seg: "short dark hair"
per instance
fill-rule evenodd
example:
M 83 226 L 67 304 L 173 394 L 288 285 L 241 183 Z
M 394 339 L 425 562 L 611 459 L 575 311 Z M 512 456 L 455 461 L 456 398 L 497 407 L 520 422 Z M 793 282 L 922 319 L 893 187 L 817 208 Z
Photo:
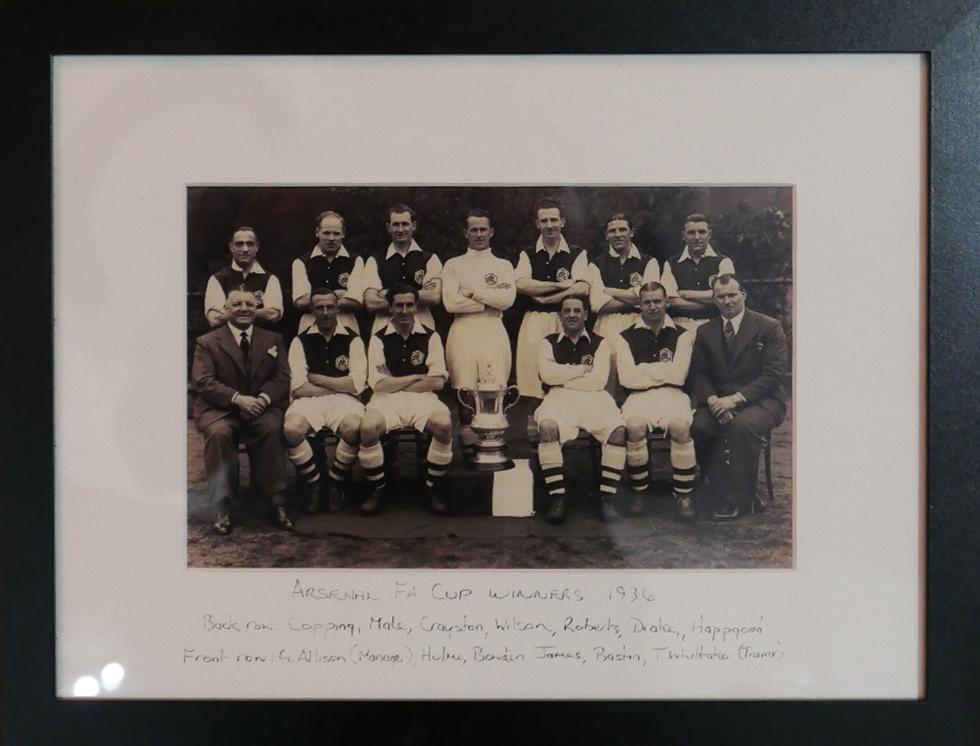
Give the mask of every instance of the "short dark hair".
M 491 214 L 487 209 L 478 207 L 477 208 L 473 208 L 468 211 L 466 217 L 467 220 L 472 217 L 477 218 L 486 218 L 492 228 L 493 222 Z
M 559 309 L 561 309 L 565 302 L 569 300 L 576 300 L 581 302 L 586 313 L 590 313 L 590 307 L 588 297 L 583 294 L 571 294 L 563 297 L 559 303 Z
M 418 302 L 419 296 L 419 291 L 415 286 L 405 283 L 396 283 L 385 291 L 385 298 L 389 305 L 393 302 L 394 296 L 398 294 L 404 294 L 409 293 L 413 295 L 416 303 Z
M 666 299 L 667 293 L 665 286 L 656 281 L 651 281 L 642 285 L 639 289 L 638 294 L 641 295 L 645 292 L 661 291 Z
M 630 229 L 631 230 L 633 229 L 633 225 L 632 221 L 629 216 L 622 212 L 618 212 L 609 216 L 605 223 L 606 228 L 608 228 L 608 224 L 614 221 L 619 220 L 625 221 Z
M 331 210 L 327 210 L 317 214 L 315 221 L 315 229 L 319 230 L 322 220 L 328 217 L 334 217 L 339 220 L 343 231 L 346 232 L 346 223 L 344 218 L 337 212 Z
M 394 213 L 409 213 L 411 222 L 416 223 L 417 221 L 417 214 L 412 208 L 402 203 L 398 203 L 393 205 L 392 205 L 387 209 L 385 221 L 386 223 L 390 222 L 391 215 Z
M 537 220 L 538 212 L 543 209 L 558 209 L 560 217 L 564 217 L 564 213 L 562 203 L 557 198 L 551 197 L 542 197 L 535 203 L 533 213 L 535 220 Z
M 699 213 L 694 213 L 687 215 L 684 219 L 683 224 L 700 222 L 711 223 L 706 215 Z
M 232 240 L 235 233 L 241 232 L 245 231 L 252 232 L 256 238 L 256 242 L 258 242 L 258 236 L 256 231 L 252 226 L 243 225 L 234 229 L 232 233 Z
M 335 290 L 327 287 L 319 287 L 311 291 L 310 296 L 311 303 L 313 297 L 319 295 L 326 295 L 330 294 L 335 296 L 339 301 L 339 297 Z
M 710 279 L 710 284 L 712 292 L 714 292 L 715 286 L 720 284 L 723 285 L 727 285 L 733 282 L 737 284 L 740 291 L 744 291 L 743 285 L 740 279 L 735 274 L 729 273 L 723 273 Z

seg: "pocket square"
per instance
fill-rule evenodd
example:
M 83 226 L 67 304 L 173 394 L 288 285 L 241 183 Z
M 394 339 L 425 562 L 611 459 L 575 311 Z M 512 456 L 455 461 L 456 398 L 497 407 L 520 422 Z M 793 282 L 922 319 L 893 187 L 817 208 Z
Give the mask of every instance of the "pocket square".
M 271 347 L 267 350 L 267 354 L 274 358 L 278 358 L 278 352 L 277 348 L 275 346 Z

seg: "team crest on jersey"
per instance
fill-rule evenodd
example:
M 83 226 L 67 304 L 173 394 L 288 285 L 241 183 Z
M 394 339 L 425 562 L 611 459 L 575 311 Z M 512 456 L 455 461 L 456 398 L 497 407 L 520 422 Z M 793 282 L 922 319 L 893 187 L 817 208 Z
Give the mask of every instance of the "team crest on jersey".
M 423 352 L 419 350 L 416 350 L 411 353 L 410 360 L 413 366 L 417 366 L 422 365 L 425 360 L 425 356 Z
M 718 276 L 719 275 L 710 275 L 708 279 L 707 284 L 710 289 L 713 285 Z
M 349 368 L 349 358 L 345 355 L 339 355 L 335 360 L 335 366 L 337 370 L 342 371 L 347 371 Z
M 664 348 L 659 351 L 658 357 L 660 362 L 671 362 L 673 358 L 673 352 L 668 348 Z
M 593 356 L 590 354 L 584 354 L 581 359 L 581 365 L 592 365 L 594 360 Z
M 257 301 L 259 308 L 263 307 L 263 296 L 264 294 L 262 290 L 254 290 L 253 293 Z M 246 288 L 241 288 L 244 289 Z
M 343 288 L 347 288 L 350 276 L 350 273 L 341 273 L 338 278 L 338 285 Z
M 565 281 L 570 279 L 570 273 L 568 269 L 561 267 L 556 271 L 556 277 L 557 281 Z
M 498 278 L 495 273 L 490 272 L 485 275 L 485 283 L 489 286 L 494 286 L 497 284 Z
M 630 274 L 629 282 L 630 286 L 634 288 L 640 287 L 642 283 L 642 275 L 638 272 L 634 272 Z
M 422 269 L 420 269 L 415 272 L 414 277 L 415 283 L 420 286 L 424 283 L 425 271 Z

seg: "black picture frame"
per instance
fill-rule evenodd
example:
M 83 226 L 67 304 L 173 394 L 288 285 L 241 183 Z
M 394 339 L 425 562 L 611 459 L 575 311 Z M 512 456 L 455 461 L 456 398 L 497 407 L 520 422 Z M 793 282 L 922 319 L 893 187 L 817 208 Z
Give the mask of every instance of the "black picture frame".
M 4 369 L 3 466 L 2 707 L 0 737 L 9 744 L 298 742 L 461 743 L 517 739 L 521 741 L 706 743 L 720 741 L 790 743 L 974 743 L 980 730 L 980 653 L 975 626 L 980 614 L 980 573 L 975 529 L 980 508 L 976 425 L 980 404 L 980 345 L 975 343 L 980 309 L 972 279 L 980 276 L 980 254 L 973 245 L 980 234 L 980 8 L 975 0 L 927 0 L 916 2 L 754 0 L 726 5 L 704 1 L 643 6 L 623 0 L 604 2 L 385 3 L 344 0 L 317 8 L 290 3 L 84 3 L 62 9 L 53 3 L 16 1 L 5 5 L 6 179 L 2 209 L 6 239 L 3 256 L 12 295 Z M 628 703 L 140 702 L 61 700 L 55 698 L 55 579 L 53 438 L 51 58 L 71 54 L 595 54 L 782 53 L 919 52 L 929 57 L 929 172 L 928 349 L 926 695 L 920 702 L 636 702 Z

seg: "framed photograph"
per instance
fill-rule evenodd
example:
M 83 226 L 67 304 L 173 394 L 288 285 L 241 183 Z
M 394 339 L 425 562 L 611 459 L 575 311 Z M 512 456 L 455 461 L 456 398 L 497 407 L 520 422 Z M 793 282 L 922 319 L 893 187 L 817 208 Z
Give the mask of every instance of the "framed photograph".
M 813 718 L 838 735 L 865 721 L 880 739 L 965 741 L 976 720 L 957 703 L 970 684 L 967 622 L 976 604 L 950 577 L 975 581 L 968 525 L 969 410 L 953 394 L 977 354 L 947 330 L 971 328 L 976 316 L 959 282 L 977 264 L 954 237 L 978 226 L 974 179 L 954 144 L 974 130 L 975 90 L 961 79 L 976 63 L 976 15 L 934 3 L 928 32 L 915 18 L 887 18 L 888 44 L 871 16 L 854 15 L 848 33 L 790 12 L 804 46 L 782 31 L 763 44 L 739 18 L 712 18 L 718 41 L 690 43 L 691 23 L 651 8 L 627 34 L 629 56 L 239 56 L 241 42 L 179 49 L 231 56 L 83 56 L 61 36 L 70 18 L 45 28 L 25 14 L 15 20 L 50 43 L 23 48 L 23 98 L 51 129 L 50 178 L 29 179 L 11 203 L 17 234 L 52 249 L 17 294 L 50 284 L 51 317 L 17 330 L 16 345 L 53 365 L 41 398 L 36 370 L 17 379 L 14 421 L 43 422 L 41 443 L 11 437 L 11 455 L 47 483 L 17 484 L 4 637 L 11 704 L 5 719 L 14 738 L 34 739 L 41 714 L 55 725 L 48 742 L 125 722 L 146 743 L 198 728 L 191 742 L 209 742 L 220 720 L 235 732 L 301 736 L 329 719 L 349 739 L 369 712 L 376 740 L 458 740 L 506 712 L 539 734 L 544 707 L 486 700 L 603 700 L 606 704 L 558 709 L 569 735 L 589 719 L 622 715 L 613 738 L 628 737 L 652 712 L 697 713 L 690 738 L 712 740 L 723 730 L 704 717 L 734 718 L 743 734 L 802 735 Z M 462 17 L 422 34 L 411 52 L 585 51 L 584 31 L 526 47 L 514 16 L 498 20 L 504 48 L 447 44 Z M 739 354 L 762 362 L 781 391 L 718 383 L 717 366 L 734 366 Z M 675 386 L 688 417 L 655 418 L 663 404 L 641 400 L 690 355 Z M 771 400 L 749 458 L 729 423 L 744 423 Z M 25 138 L 15 171 L 46 160 L 45 138 Z M 29 235 L 19 199 L 53 206 Z M 639 32 L 675 20 L 680 38 Z M 324 700 L 248 706 L 211 700 Z M 130 51 L 163 51 L 137 36 Z M 91 700 L 185 700 L 178 705 Z M 810 700 L 794 707 L 744 700 Z M 888 700 L 835 706 L 811 700 Z M 27 401 L 53 403 L 27 418 Z M 337 28 L 368 23 L 355 12 Z M 468 700 L 441 711 L 435 700 Z M 381 21 L 394 29 L 405 10 Z

